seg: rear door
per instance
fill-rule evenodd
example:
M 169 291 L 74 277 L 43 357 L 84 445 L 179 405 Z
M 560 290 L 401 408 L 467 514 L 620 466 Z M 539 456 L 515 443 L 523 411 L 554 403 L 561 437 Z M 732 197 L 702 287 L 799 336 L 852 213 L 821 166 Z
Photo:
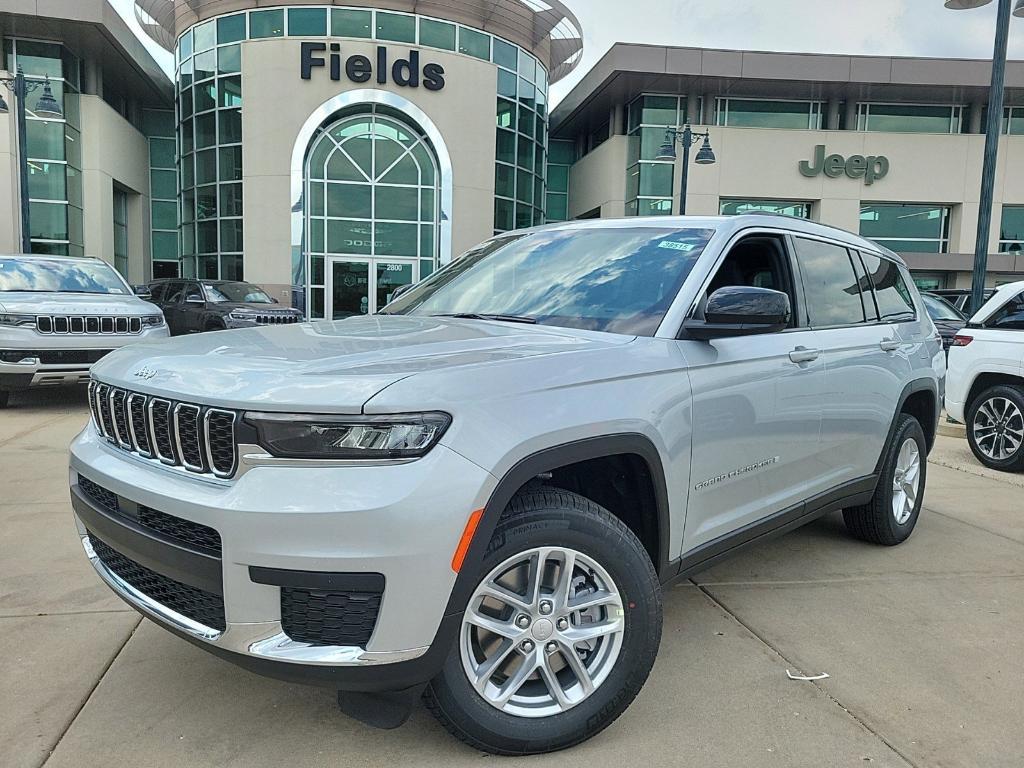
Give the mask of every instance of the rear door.
M 182 315 L 183 333 L 197 333 L 204 330 L 203 326 L 206 304 L 202 286 L 197 282 L 191 281 L 186 284 L 183 298 L 182 309 Z
M 911 372 L 905 351 L 892 322 L 880 321 L 873 293 L 870 274 L 865 272 L 858 254 L 841 243 L 799 235 L 794 240 L 805 292 L 811 327 L 817 331 L 824 351 L 826 393 L 823 403 L 820 462 L 831 489 L 872 474 L 887 436 L 899 398 Z

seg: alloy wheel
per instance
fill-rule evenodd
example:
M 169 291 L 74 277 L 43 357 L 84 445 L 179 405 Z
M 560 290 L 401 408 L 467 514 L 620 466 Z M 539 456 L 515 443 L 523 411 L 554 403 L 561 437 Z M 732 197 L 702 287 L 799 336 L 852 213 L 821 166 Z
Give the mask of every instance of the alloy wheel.
M 1013 456 L 1024 441 L 1024 416 L 1013 401 L 1004 397 L 992 397 L 980 405 L 975 414 L 971 427 L 977 447 L 987 457 L 996 461 L 1003 461 Z
M 518 554 L 504 561 L 487 575 L 474 592 L 464 616 L 460 639 L 460 652 L 463 668 L 472 687 L 492 706 L 504 712 L 523 717 L 545 717 L 566 711 L 586 700 L 607 679 L 619 656 L 625 627 L 622 598 L 610 576 L 595 560 L 571 548 L 537 547 Z
M 907 438 L 902 444 L 898 454 L 893 478 L 892 493 L 892 510 L 895 521 L 899 525 L 905 524 L 910 518 L 913 513 L 919 491 L 921 463 L 920 452 L 917 442 L 914 438 Z

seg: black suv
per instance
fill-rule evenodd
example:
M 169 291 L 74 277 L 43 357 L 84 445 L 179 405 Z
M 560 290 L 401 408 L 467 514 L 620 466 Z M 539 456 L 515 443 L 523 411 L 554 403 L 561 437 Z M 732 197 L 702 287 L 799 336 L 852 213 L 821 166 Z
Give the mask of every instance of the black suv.
M 149 286 L 152 294 L 151 301 L 162 309 L 172 336 L 232 328 L 252 327 L 257 325 L 286 324 L 301 322 L 304 318 L 300 310 L 278 306 L 278 301 L 256 285 L 240 281 L 183 279 L 170 278 L 153 281 Z

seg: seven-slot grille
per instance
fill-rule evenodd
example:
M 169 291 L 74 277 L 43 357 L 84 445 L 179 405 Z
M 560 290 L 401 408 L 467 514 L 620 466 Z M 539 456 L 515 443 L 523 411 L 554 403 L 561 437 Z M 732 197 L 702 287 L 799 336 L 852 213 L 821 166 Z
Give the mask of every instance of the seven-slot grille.
M 255 317 L 258 324 L 288 324 L 300 322 L 302 318 L 298 315 L 287 313 L 281 313 L 277 314 L 260 314 Z
M 36 321 L 37 332 L 45 334 L 139 334 L 142 330 L 142 318 L 138 316 L 91 316 L 56 315 L 52 316 L 37 316 Z
M 237 449 L 235 437 L 236 412 L 174 401 L 129 391 L 92 380 L 89 385 L 89 401 L 95 427 L 108 441 L 124 450 L 174 466 L 180 466 L 192 472 L 224 478 L 234 475 L 237 464 Z

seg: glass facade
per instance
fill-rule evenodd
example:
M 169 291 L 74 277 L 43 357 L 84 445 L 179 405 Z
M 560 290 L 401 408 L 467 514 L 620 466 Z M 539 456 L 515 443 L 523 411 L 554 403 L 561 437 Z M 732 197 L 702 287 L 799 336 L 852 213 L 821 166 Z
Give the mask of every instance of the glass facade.
M 59 44 L 14 38 L 4 40 L 5 67 L 10 73 L 22 68 L 32 90 L 27 96 L 26 158 L 28 163 L 29 225 L 32 252 L 56 255 L 83 255 L 83 230 L 79 96 L 81 63 Z M 63 110 L 63 119 L 42 119 L 35 114 L 36 105 L 43 94 L 45 77 L 49 77 L 53 96 Z
M 860 234 L 896 252 L 942 253 L 948 251 L 950 207 L 926 204 L 890 203 L 862 203 L 860 211 Z
M 143 132 L 146 136 L 149 144 L 150 165 L 149 178 L 152 274 L 153 278 L 179 277 L 178 218 L 177 176 L 174 111 L 145 109 L 142 113 Z
M 569 171 L 574 159 L 574 142 L 567 140 L 550 140 L 549 146 L 547 172 L 546 221 L 551 222 L 563 221 L 568 219 Z
M 753 99 L 719 98 L 716 101 L 716 121 L 719 126 L 794 129 L 820 129 L 822 125 L 822 101 L 761 100 Z
M 960 105 L 886 104 L 880 103 L 857 103 L 857 131 L 933 133 L 960 133 L 963 109 Z
M 678 128 L 686 113 L 686 96 L 644 95 L 633 101 L 628 108 L 627 123 L 628 133 L 625 208 L 626 215 L 669 215 L 672 211 L 672 198 L 675 180 L 674 162 L 655 159 L 660 147 L 665 139 L 666 127 Z
M 495 63 L 498 68 L 494 225 L 495 233 L 545 222 L 548 114 L 546 69 L 532 54 L 500 38 L 444 20 L 406 13 L 357 8 L 303 6 L 286 8 L 268 8 L 221 16 L 193 27 L 178 38 L 176 65 L 180 210 L 180 249 L 184 274 L 237 279 L 242 278 L 241 159 L 241 40 L 293 36 L 305 39 L 330 36 L 403 43 L 452 51 Z
M 1024 248 L 1024 206 L 1013 206 L 1003 205 L 1001 215 L 1000 238 L 998 248 L 999 252 L 1020 253 Z
M 720 214 L 725 215 L 735 215 L 745 213 L 765 212 L 782 214 L 806 219 L 810 219 L 811 204 L 807 202 L 774 200 L 732 199 L 721 198 L 720 203 Z

